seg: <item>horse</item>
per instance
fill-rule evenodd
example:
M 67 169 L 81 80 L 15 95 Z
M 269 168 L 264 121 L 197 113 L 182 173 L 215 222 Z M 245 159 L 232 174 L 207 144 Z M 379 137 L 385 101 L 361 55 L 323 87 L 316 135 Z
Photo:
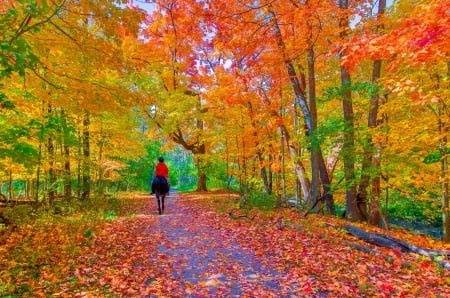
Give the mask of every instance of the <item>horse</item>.
M 165 197 L 169 191 L 169 184 L 167 180 L 164 176 L 157 176 L 153 178 L 152 187 L 152 194 L 155 194 L 156 200 L 157 198 L 158 207 L 158 211 L 160 215 L 165 212 L 164 211 L 164 203 Z

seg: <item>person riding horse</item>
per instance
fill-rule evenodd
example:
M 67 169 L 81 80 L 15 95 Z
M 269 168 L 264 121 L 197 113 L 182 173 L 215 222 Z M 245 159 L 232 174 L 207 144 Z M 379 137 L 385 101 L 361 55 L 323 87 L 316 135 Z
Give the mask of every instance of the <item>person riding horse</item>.
M 168 181 L 169 175 L 169 171 L 167 166 L 164 162 L 164 157 L 158 157 L 159 162 L 156 167 L 154 178 L 151 185 L 152 193 L 150 194 L 155 194 L 157 199 L 159 215 L 164 212 L 164 200 L 165 196 L 169 191 L 170 185 Z M 162 202 L 162 207 L 161 205 Z

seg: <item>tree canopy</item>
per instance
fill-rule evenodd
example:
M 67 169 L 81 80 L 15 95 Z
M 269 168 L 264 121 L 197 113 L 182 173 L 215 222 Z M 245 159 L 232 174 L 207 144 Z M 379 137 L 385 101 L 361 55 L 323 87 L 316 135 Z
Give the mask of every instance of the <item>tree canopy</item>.
M 215 0 L 126 1 L 62 0 L 32 1 L 1 1 L 0 34 L 0 178 L 10 199 L 14 197 L 14 181 L 24 181 L 28 194 L 36 201 L 51 204 L 59 194 L 87 199 L 94 192 L 104 192 L 114 184 L 129 188 L 143 188 L 154 161 L 146 158 L 173 151 L 177 145 L 187 152 L 195 165 L 197 190 L 206 190 L 209 185 L 236 185 L 242 193 L 255 190 L 284 199 L 294 196 L 313 209 L 334 214 L 336 205 L 345 205 L 347 219 L 379 223 L 380 203 L 387 208 L 390 193 L 408 197 L 418 204 L 425 202 L 442 211 L 444 222 L 444 240 L 448 241 L 450 225 L 448 198 L 449 58 L 450 3 L 442 0 L 398 0 L 387 6 L 385 0 L 293 1 L 237 1 Z M 174 159 L 182 160 L 185 154 L 173 154 Z

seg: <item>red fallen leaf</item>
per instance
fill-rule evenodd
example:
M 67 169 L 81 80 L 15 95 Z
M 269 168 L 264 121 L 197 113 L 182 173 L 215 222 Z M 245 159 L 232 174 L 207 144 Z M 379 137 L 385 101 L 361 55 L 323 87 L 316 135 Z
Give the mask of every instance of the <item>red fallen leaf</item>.
M 430 267 L 430 263 L 428 262 L 424 262 L 422 263 L 421 264 L 421 268 L 426 269 Z
M 308 284 L 306 287 L 302 289 L 302 292 L 305 294 L 313 294 L 314 292 L 314 291 Z
M 388 284 L 382 284 L 381 287 L 382 290 L 388 292 L 394 291 L 395 289 L 392 285 Z

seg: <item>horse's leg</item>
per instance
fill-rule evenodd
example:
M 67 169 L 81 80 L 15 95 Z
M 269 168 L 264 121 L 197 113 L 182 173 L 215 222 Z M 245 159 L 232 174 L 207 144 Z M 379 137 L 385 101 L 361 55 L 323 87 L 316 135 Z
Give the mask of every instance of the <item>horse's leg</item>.
M 156 194 L 156 197 L 158 205 L 158 211 L 160 215 L 161 213 L 160 198 L 158 194 Z
M 165 194 L 163 194 L 161 198 L 162 204 L 162 211 L 164 214 L 165 205 L 164 201 L 165 203 Z

